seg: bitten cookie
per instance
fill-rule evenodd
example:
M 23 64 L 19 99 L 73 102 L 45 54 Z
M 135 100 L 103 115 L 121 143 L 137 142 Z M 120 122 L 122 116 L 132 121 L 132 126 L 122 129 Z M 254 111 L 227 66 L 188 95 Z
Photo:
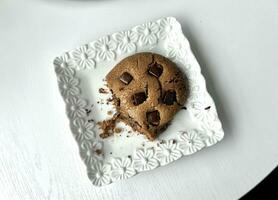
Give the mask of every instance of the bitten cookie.
M 116 106 L 120 119 L 129 125 L 135 130 L 146 135 L 149 140 L 154 140 L 159 133 L 165 129 L 176 113 L 186 101 L 186 84 L 184 76 L 182 73 L 174 63 L 168 59 L 160 55 L 152 53 L 138 53 L 124 59 L 113 68 L 106 76 L 108 86 L 117 102 Z

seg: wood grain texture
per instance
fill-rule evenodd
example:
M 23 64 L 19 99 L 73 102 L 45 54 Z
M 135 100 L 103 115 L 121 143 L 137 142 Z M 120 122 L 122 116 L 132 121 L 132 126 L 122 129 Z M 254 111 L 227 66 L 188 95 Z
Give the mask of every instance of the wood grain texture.
M 277 129 L 278 113 L 278 95 L 274 87 L 278 85 L 277 73 L 278 53 L 278 4 L 276 0 L 262 1 L 227 1 L 214 0 L 205 2 L 200 0 L 195 1 L 148 1 L 148 8 L 145 1 L 87 1 L 47 0 L 1 0 L 0 5 L 0 89 L 1 93 L 0 110 L 0 200 L 40 199 L 77 200 L 100 200 L 113 199 L 117 200 L 144 199 L 158 200 L 193 199 L 237 199 L 261 181 L 278 163 Z M 63 103 L 59 93 L 53 68 L 51 63 L 54 57 L 64 51 L 88 42 L 105 34 L 132 27 L 137 24 L 173 14 L 182 23 L 183 29 L 191 44 L 207 81 L 208 88 L 216 103 L 226 136 L 223 141 L 215 146 L 156 170 L 140 174 L 130 179 L 99 188 L 93 187 L 86 175 L 86 169 L 81 160 L 74 140 L 70 133 Z

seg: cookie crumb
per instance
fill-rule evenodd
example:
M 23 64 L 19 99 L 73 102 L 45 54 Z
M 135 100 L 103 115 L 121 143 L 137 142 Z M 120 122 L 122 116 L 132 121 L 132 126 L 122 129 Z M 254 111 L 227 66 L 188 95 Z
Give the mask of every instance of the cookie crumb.
M 95 151 L 97 155 L 99 155 L 103 152 L 99 149 L 98 149 Z
M 101 100 L 99 101 L 102 106 L 104 104 L 104 100 L 103 99 L 99 99 Z
M 165 140 L 162 140 L 161 139 L 160 144 L 164 144 L 165 142 Z
M 106 100 L 110 105 L 110 103 L 116 107 L 116 108 L 120 106 L 120 102 L 119 98 L 115 97 L 115 93 L 114 95 L 112 89 L 111 92 L 113 94 L 112 97 L 111 97 Z
M 106 138 L 112 135 L 116 126 L 116 122 L 118 121 L 119 114 L 114 114 L 114 115 L 111 119 L 105 120 L 102 121 L 97 123 L 99 125 L 99 129 L 103 130 L 102 131 L 102 132 L 99 136 L 104 139 L 105 138 Z
M 103 88 L 99 88 L 99 93 L 103 94 L 107 94 L 109 92 L 107 90 Z
M 113 112 L 112 111 L 108 111 L 107 113 L 108 115 L 112 115 Z
M 120 128 L 114 128 L 114 131 L 115 133 L 119 133 L 123 130 Z M 121 136 L 121 135 L 120 134 L 120 136 Z
M 208 110 L 212 107 L 210 106 L 209 106 L 204 109 L 207 110 Z
M 91 109 L 87 109 L 86 107 L 85 111 L 88 116 L 91 112 Z

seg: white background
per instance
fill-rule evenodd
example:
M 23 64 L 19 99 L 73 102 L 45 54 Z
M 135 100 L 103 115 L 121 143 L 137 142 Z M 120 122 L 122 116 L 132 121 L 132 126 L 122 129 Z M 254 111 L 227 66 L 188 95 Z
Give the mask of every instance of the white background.
M 0 200 L 34 199 L 101 200 L 107 199 L 126 200 L 207 199 L 237 199 L 259 183 L 278 163 L 278 131 L 278 2 L 274 0 L 240 1 L 213 0 L 209 1 L 193 0 L 168 1 L 126 0 L 0 0 L 0 174 Z M 70 133 L 62 99 L 59 94 L 52 62 L 55 56 L 80 45 L 96 39 L 102 35 L 129 28 L 138 24 L 167 16 L 175 16 L 181 23 L 185 34 L 189 40 L 207 81 L 208 89 L 214 99 L 226 134 L 223 141 L 192 156 L 183 158 L 171 164 L 101 188 L 94 187 L 87 178 L 85 166 L 79 157 L 77 145 Z

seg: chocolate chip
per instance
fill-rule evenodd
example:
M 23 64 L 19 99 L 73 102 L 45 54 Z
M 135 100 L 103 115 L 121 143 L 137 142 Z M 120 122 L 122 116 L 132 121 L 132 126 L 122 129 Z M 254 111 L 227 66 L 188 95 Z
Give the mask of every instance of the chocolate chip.
M 138 105 L 142 104 L 147 98 L 146 94 L 144 93 L 146 92 L 139 92 L 141 93 L 137 93 L 132 96 L 133 102 L 133 104 L 137 106 Z
M 156 78 L 160 77 L 163 71 L 163 67 L 159 64 L 155 63 L 151 65 L 150 66 L 148 72 L 149 74 L 155 76 Z
M 128 72 L 124 72 L 120 77 L 120 79 L 124 84 L 128 85 L 133 79 L 133 78 Z
M 167 105 L 173 105 L 176 100 L 176 93 L 175 91 L 171 91 L 169 90 L 165 92 L 163 100 L 163 103 Z
M 147 119 L 148 123 L 154 126 L 158 126 L 160 122 L 160 114 L 156 109 L 155 111 L 147 112 Z

